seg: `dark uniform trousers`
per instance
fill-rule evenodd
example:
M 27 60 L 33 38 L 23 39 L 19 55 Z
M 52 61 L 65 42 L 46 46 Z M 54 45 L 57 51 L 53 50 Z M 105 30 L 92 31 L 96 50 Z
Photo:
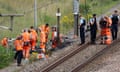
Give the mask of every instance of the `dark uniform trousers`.
M 95 27 L 91 27 L 90 31 L 91 37 L 91 43 L 95 43 L 96 38 L 97 30 Z
M 80 34 L 81 44 L 85 43 L 85 30 L 84 26 L 80 26 Z
M 113 40 L 117 39 L 118 26 L 119 25 L 115 24 L 111 26 L 112 38 Z
M 17 64 L 20 65 L 23 57 L 23 51 L 21 49 L 20 51 L 16 51 L 16 53 L 14 57 L 14 59 L 17 59 Z

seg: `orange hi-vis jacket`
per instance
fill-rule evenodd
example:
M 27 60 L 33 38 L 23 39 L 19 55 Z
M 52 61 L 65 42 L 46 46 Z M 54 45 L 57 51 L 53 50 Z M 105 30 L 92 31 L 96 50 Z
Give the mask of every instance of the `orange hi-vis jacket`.
M 37 40 L 37 33 L 34 29 L 30 29 L 31 33 L 30 39 L 35 40 Z
M 102 28 L 101 30 L 101 34 L 102 36 L 105 35 L 111 35 L 111 31 L 110 27 L 112 23 L 112 20 L 109 18 L 107 18 L 106 22 L 107 20 L 107 27 L 106 28 Z
M 29 42 L 30 40 L 30 34 L 27 32 L 23 32 L 22 35 L 22 40 L 25 42 Z
M 44 26 L 46 25 L 42 25 L 41 28 L 46 32 L 44 33 L 49 33 L 50 29 L 51 28 Z
M 6 47 L 8 43 L 8 39 L 7 38 L 3 38 L 1 41 L 2 46 Z
M 46 25 L 42 25 L 41 27 L 44 32 L 45 32 L 46 36 L 46 43 L 48 40 L 48 36 L 50 29 L 51 28 L 44 26 Z
M 40 32 L 40 48 L 45 48 L 46 46 L 45 42 L 46 44 L 46 34 L 44 30 L 44 28 L 40 27 L 39 26 Z
M 15 40 L 14 44 L 17 51 L 23 50 L 23 45 L 22 40 Z

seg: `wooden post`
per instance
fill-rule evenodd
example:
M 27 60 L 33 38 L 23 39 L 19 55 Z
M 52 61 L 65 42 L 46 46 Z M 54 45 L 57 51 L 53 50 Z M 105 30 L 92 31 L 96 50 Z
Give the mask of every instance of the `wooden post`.
M 10 28 L 11 32 L 13 29 L 13 20 L 14 16 L 10 16 L 11 25 Z
M 60 15 L 61 17 L 60 9 L 58 7 L 56 15 L 57 17 L 57 39 L 58 45 L 60 42 L 60 36 L 59 38 L 60 34 Z

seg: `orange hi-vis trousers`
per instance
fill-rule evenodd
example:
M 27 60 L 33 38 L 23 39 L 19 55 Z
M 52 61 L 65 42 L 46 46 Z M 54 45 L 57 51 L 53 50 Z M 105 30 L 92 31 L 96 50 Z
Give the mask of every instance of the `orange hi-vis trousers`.
M 33 50 L 35 50 L 36 42 L 36 40 L 32 40 L 30 41 L 32 49 Z
M 46 43 L 42 42 L 40 42 L 40 47 L 45 54 L 46 49 L 45 51 L 46 45 Z
M 30 46 L 23 46 L 23 54 L 24 58 L 27 58 L 28 59 L 30 55 Z
M 111 42 L 111 32 L 110 28 L 105 28 L 101 29 L 101 36 L 104 37 L 102 40 L 103 43 L 107 44 L 111 44 L 112 40 Z

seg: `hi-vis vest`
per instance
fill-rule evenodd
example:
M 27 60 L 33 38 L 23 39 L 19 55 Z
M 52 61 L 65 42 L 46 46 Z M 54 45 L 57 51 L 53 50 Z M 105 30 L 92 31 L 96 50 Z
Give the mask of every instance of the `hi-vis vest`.
M 33 40 L 37 40 L 37 32 L 33 29 L 29 30 L 31 31 L 30 35 L 30 39 Z
M 14 44 L 17 51 L 22 50 L 23 50 L 22 44 L 22 40 L 15 40 Z

